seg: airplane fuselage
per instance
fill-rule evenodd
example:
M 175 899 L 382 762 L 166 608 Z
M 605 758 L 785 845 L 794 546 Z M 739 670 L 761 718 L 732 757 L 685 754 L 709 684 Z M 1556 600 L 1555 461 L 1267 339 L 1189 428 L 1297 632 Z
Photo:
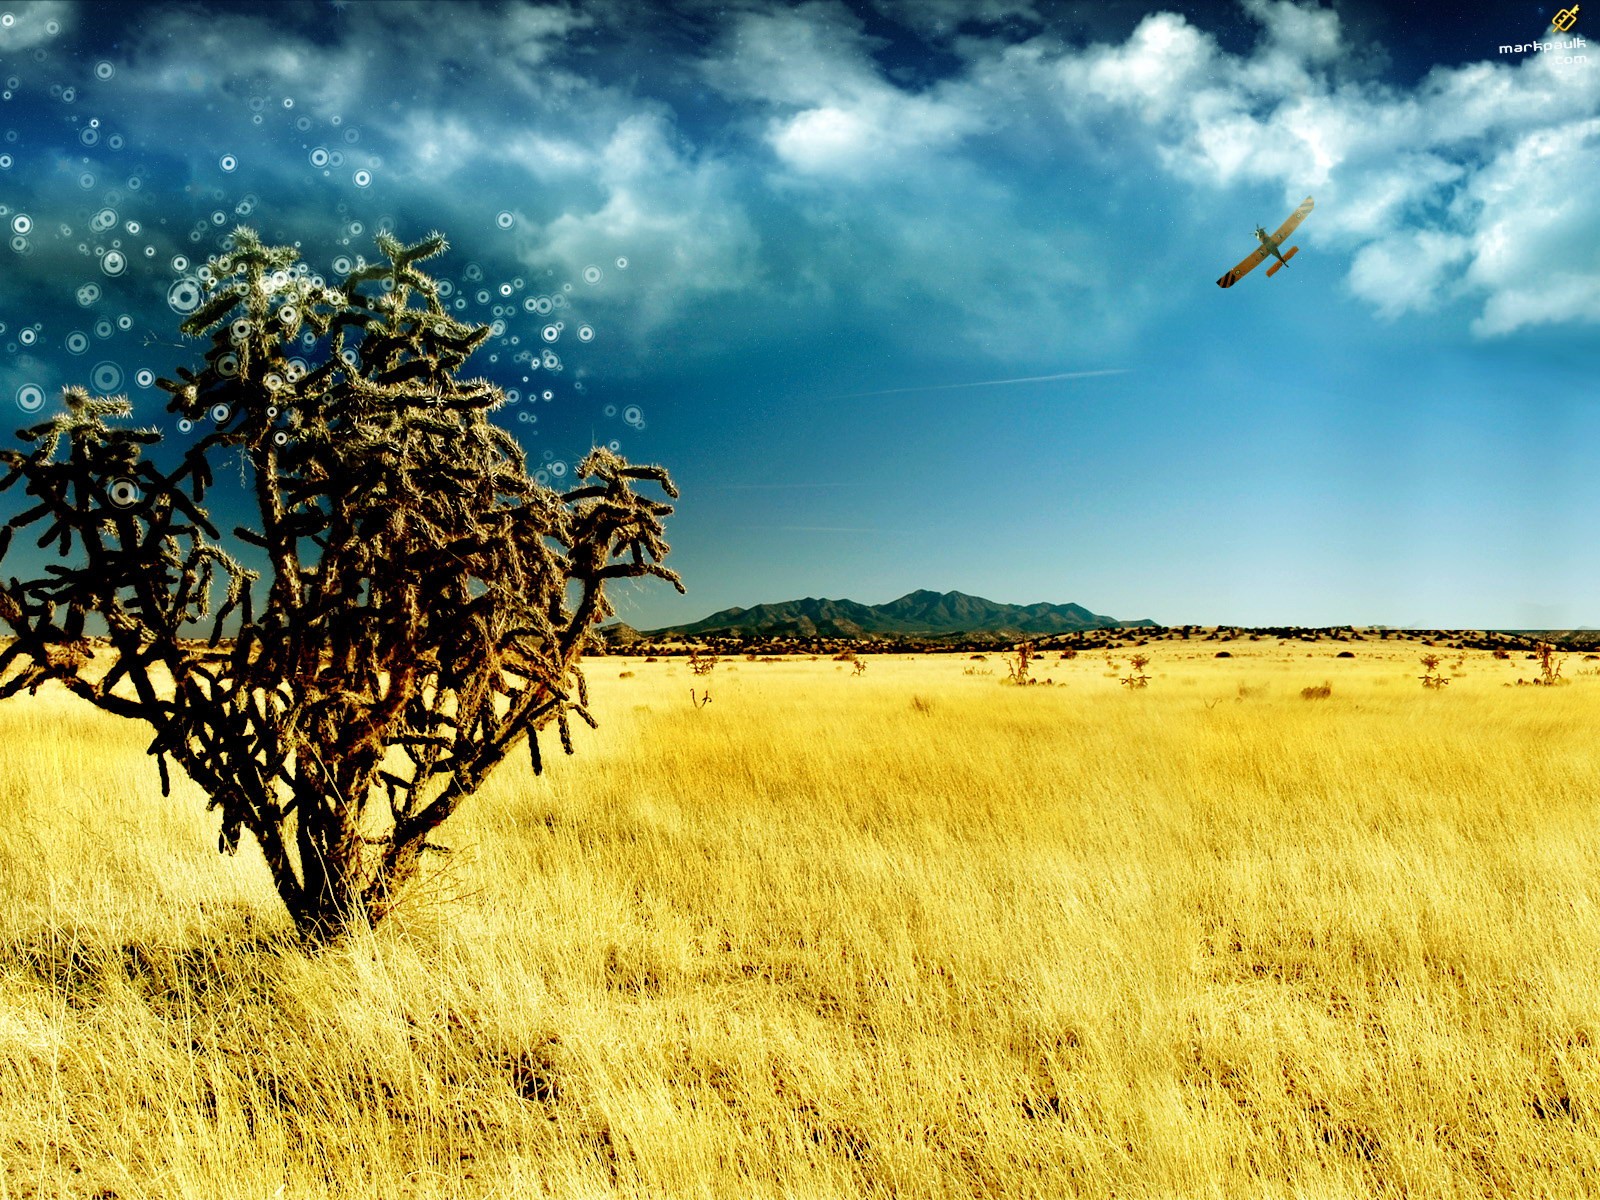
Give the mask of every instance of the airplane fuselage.
M 1257 227 L 1255 233 L 1262 247 L 1280 263 L 1288 265 L 1279 249 L 1281 242 L 1276 240 L 1261 227 Z

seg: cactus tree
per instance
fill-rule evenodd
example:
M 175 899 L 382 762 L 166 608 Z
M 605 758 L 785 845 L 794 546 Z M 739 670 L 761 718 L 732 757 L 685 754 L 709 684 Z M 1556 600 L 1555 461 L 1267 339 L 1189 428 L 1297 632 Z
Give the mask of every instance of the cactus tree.
M 571 717 L 591 723 L 579 660 L 607 607 L 608 580 L 651 575 L 682 585 L 663 564 L 666 504 L 636 490 L 645 482 L 676 496 L 667 472 L 594 449 L 578 468 L 578 487 L 558 495 L 530 477 L 518 442 L 486 417 L 505 397 L 493 384 L 457 374 L 490 331 L 455 321 L 419 264 L 446 247 L 437 233 L 410 247 L 380 235 L 381 259 L 334 286 L 309 273 L 292 248 L 268 246 L 241 227 L 211 270 L 203 298 L 181 329 L 211 339 L 202 367 L 161 381 L 172 412 L 206 430 L 167 471 L 143 453 L 161 434 L 125 427 L 129 402 L 66 388 L 64 412 L 19 433 L 32 448 L 0 451 L 0 489 L 21 482 L 33 503 L 0 530 L 0 560 L 18 530 L 43 525 L 38 542 L 68 561 L 0 587 L 0 618 L 15 637 L 0 656 L 0 696 L 56 682 L 108 712 L 149 723 L 164 794 L 175 762 L 221 812 L 219 848 L 232 854 L 245 832 L 257 842 L 298 930 L 314 942 L 381 919 L 416 872 L 431 835 L 523 740 L 538 772 L 540 731 L 554 729 L 569 754 Z M 232 534 L 254 551 L 230 553 L 203 503 L 219 455 L 238 453 L 255 520 Z

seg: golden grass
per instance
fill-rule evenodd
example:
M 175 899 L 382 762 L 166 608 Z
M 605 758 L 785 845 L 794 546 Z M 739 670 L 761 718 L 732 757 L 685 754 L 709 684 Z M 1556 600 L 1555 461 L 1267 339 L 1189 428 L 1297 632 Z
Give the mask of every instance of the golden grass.
M 293 947 L 259 856 L 218 857 L 214 823 L 191 787 L 163 801 L 139 731 L 56 694 L 0 704 L 0 1196 L 116 1197 L 979 1197 L 1572 1197 L 1600 1193 L 1600 839 L 1600 679 L 1550 689 L 1502 687 L 1533 665 L 1471 652 L 1448 689 L 1424 693 L 1417 647 L 1262 642 L 1154 644 L 1147 691 L 1120 686 L 1129 651 L 1035 664 L 1056 687 L 1007 688 L 1000 657 L 872 658 L 864 676 L 830 661 L 728 662 L 696 681 L 680 660 L 603 659 L 589 665 L 601 728 L 538 781 L 514 762 L 446 829 L 458 850 L 384 929 L 312 960 Z M 715 702 L 694 709 L 688 691 L 709 682 Z

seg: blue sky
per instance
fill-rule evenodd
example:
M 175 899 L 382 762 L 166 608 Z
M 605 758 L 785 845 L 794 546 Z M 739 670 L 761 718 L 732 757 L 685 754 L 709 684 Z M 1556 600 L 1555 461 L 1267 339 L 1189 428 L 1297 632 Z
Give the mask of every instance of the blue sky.
M 124 3 L 0 0 L 0 347 L 0 409 L 31 422 L 19 404 L 73 381 L 129 392 L 141 422 L 184 436 L 138 372 L 169 374 L 201 349 L 180 343 L 169 295 L 240 221 L 277 241 L 298 241 L 317 270 L 365 251 L 380 224 L 410 238 L 440 227 L 454 247 L 439 268 L 471 316 L 504 326 L 473 367 L 520 395 L 498 415 L 549 472 L 600 440 L 671 468 L 685 494 L 669 531 L 688 596 L 648 583 L 616 596 L 623 618 L 645 627 L 694 619 L 718 608 L 817 594 L 880 603 L 920 586 L 1024 603 L 1048 599 L 1160 622 L 1524 627 L 1600 625 L 1600 565 L 1584 537 L 1600 504 L 1595 364 L 1600 288 L 1600 52 L 1499 50 L 1543 38 L 1558 6 L 1323 5 L 1272 0 L 1178 6 L 953 0 L 774 3 Z M 1220 291 L 1214 281 L 1309 193 L 1317 198 L 1291 269 Z

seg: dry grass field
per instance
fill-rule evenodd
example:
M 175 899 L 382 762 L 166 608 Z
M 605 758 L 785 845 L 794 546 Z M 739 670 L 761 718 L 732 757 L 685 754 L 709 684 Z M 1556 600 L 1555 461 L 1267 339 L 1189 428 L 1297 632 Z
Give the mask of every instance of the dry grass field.
M 1149 688 L 1124 688 L 1129 650 L 1040 660 L 1050 687 L 1006 687 L 1000 657 L 871 658 L 862 676 L 831 660 L 725 661 L 708 678 L 714 702 L 695 709 L 683 660 L 594 659 L 588 668 L 601 727 L 538 780 L 515 760 L 445 830 L 453 847 L 402 913 L 375 933 L 311 959 L 294 947 L 260 855 L 217 856 L 215 820 L 189 785 L 163 801 L 139 730 L 56 694 L 0 704 L 0 1197 L 757 1197 L 1580 1197 L 1600 1191 L 1600 681 L 1571 655 L 1564 687 L 1504 687 L 1535 664 L 1445 650 L 1448 688 L 1424 691 L 1416 644 L 1252 641 L 1152 644 Z

